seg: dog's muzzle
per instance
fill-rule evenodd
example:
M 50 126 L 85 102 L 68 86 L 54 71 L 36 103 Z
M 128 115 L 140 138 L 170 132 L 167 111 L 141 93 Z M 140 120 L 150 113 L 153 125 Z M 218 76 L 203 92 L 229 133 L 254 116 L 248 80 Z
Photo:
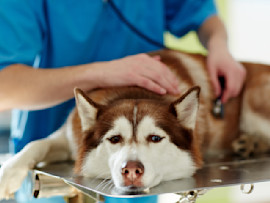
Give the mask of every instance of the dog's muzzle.
M 123 163 L 121 168 L 121 172 L 123 180 L 124 186 L 130 188 L 138 188 L 143 187 L 142 180 L 142 179 L 144 172 L 144 168 L 143 164 L 139 161 L 137 161 L 131 160 L 133 161 L 128 161 Z

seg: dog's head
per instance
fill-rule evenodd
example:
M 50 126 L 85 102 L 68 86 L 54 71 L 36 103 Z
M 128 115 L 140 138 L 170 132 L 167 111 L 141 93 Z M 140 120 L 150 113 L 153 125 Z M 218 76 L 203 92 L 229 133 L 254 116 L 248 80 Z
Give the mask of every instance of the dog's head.
M 163 181 L 188 177 L 192 176 L 201 161 L 199 151 L 196 147 L 193 135 L 199 102 L 199 88 L 195 87 L 186 92 L 182 97 L 170 104 L 164 102 L 152 100 L 120 100 L 106 106 L 97 104 L 90 99 L 87 95 L 80 90 L 76 88 L 75 93 L 77 108 L 81 123 L 81 128 L 83 132 L 83 139 L 79 154 L 80 158 L 77 160 L 81 174 L 88 177 L 111 178 L 117 188 L 125 190 L 142 190 L 156 185 Z

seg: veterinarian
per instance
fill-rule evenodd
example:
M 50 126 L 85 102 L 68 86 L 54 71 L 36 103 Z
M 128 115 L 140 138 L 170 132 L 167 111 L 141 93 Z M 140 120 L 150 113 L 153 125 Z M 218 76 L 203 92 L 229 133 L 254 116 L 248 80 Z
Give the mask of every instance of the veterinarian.
M 96 88 L 119 86 L 139 86 L 161 94 L 179 94 L 178 83 L 172 73 L 160 62 L 158 57 L 150 57 L 141 53 L 160 49 L 164 41 L 163 37 L 164 31 L 168 31 L 175 35 L 180 37 L 193 30 L 197 31 L 200 41 L 208 50 L 207 68 L 217 97 L 221 91 L 217 76 L 224 76 L 226 80 L 226 87 L 221 101 L 226 102 L 240 92 L 245 78 L 245 72 L 241 65 L 232 58 L 227 47 L 227 35 L 223 24 L 216 15 L 216 9 L 212 0 L 146 0 L 114 0 L 114 4 L 119 10 L 125 19 L 121 19 L 110 3 L 104 0 L 61 0 L 57 1 L 51 0 L 0 0 L 0 110 L 13 109 L 12 114 L 11 137 L 10 144 L 12 152 L 18 152 L 30 141 L 46 137 L 62 125 L 71 109 L 74 107 L 73 88 L 78 87 L 86 91 Z M 141 199 L 121 200 L 109 198 L 105 201 L 112 202 L 155 202 L 157 197 Z M 33 202 L 65 202 L 62 198 L 56 197 L 54 198 L 33 200 Z M 17 202 L 30 202 L 30 200 L 20 200 L 23 193 L 17 193 Z M 133 24 L 133 28 L 128 27 L 128 23 Z

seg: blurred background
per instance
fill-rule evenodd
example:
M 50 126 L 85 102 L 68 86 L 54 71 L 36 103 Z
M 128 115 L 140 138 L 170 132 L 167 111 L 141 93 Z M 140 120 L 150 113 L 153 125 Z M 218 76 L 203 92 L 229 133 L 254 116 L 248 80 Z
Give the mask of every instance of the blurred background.
M 216 0 L 219 12 L 227 28 L 229 36 L 229 45 L 232 55 L 238 60 L 270 64 L 270 0 Z M 245 195 L 241 194 L 240 187 L 230 187 L 220 188 L 212 190 L 198 200 L 199 203 L 207 202 L 209 203 L 213 202 L 226 203 L 245 203 L 250 202 L 263 203 L 270 202 L 270 195 L 269 193 L 270 183 L 263 183 L 255 187 L 255 192 L 251 195 Z M 175 38 L 168 33 L 165 34 L 165 41 L 167 46 L 190 52 L 207 54 L 205 49 L 199 45 L 198 40 L 194 33 L 191 32 L 186 36 L 180 39 Z M 5 112 L 0 112 L 0 153 L 8 153 L 8 139 L 11 114 L 9 110 Z M 170 199 L 173 201 L 178 199 L 173 195 L 163 195 L 161 202 L 172 202 L 168 200 Z M 7 201 L 0 201 L 2 203 Z
M 232 55 L 237 59 L 243 61 L 249 61 L 270 64 L 270 17 L 270 0 L 216 0 L 217 5 L 220 17 L 222 18 L 226 26 L 228 32 L 229 38 L 229 45 Z M 190 52 L 201 53 L 206 53 L 205 49 L 200 45 L 198 40 L 194 32 L 190 32 L 189 34 L 179 40 L 168 33 L 165 35 L 167 46 L 183 50 Z

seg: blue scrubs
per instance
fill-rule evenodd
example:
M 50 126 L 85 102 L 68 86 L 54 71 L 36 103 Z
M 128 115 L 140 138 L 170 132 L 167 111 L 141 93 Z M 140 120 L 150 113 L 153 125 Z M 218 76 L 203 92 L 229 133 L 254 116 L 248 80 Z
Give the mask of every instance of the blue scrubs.
M 158 47 L 149 43 L 135 34 L 124 24 L 119 19 L 107 2 L 102 0 L 9 0 L 0 0 L 0 70 L 9 65 L 19 63 L 24 64 L 38 68 L 58 68 L 62 67 L 89 63 L 97 61 L 106 61 L 134 54 L 156 50 Z M 168 31 L 179 37 L 184 35 L 191 30 L 197 30 L 202 23 L 209 17 L 216 14 L 216 10 L 212 0 L 114 0 L 116 6 L 120 9 L 122 13 L 135 27 L 153 40 L 163 43 L 163 37 L 164 31 Z M 29 142 L 38 139 L 46 137 L 61 126 L 74 105 L 74 99 L 54 107 L 37 111 L 23 111 L 15 108 L 12 113 L 11 139 L 10 145 L 13 152 L 18 152 Z

